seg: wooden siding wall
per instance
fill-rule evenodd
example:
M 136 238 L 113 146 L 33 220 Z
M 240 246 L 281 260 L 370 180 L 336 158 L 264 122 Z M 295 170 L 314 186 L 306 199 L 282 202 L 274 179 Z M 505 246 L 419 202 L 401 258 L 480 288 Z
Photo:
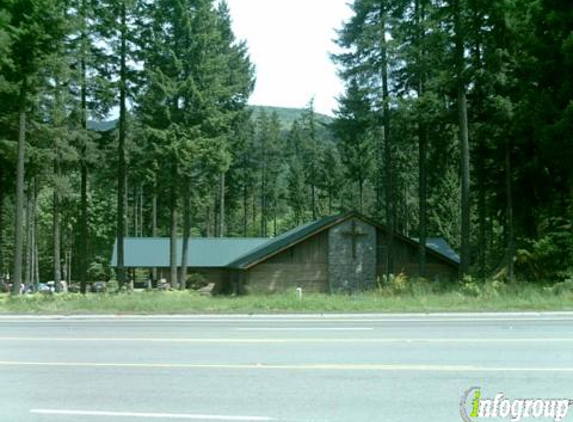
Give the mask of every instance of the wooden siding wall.
M 403 273 L 409 277 L 417 277 L 419 266 L 418 255 L 418 246 L 410 244 L 398 239 L 394 239 L 394 274 Z M 430 280 L 443 281 L 454 281 L 457 277 L 457 266 L 449 264 L 428 253 L 426 255 L 426 278 Z M 377 238 L 378 262 L 377 272 L 379 277 L 386 274 L 386 254 L 387 246 L 385 233 L 378 229 Z
M 255 293 L 283 291 L 300 286 L 304 292 L 328 292 L 328 261 L 327 257 L 328 245 L 328 233 L 325 231 L 307 240 L 284 251 L 246 271 L 245 284 L 246 291 Z

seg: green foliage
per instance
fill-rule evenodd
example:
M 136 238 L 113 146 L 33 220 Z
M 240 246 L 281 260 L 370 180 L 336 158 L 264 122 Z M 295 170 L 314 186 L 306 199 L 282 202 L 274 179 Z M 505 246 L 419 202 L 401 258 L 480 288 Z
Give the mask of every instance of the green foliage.
M 482 286 L 481 291 L 481 295 L 484 299 L 488 299 L 495 298 L 499 297 L 510 292 L 510 289 L 506 283 L 501 280 L 487 280 Z
M 110 293 L 116 292 L 119 291 L 119 284 L 117 280 L 113 279 L 110 280 L 106 282 L 106 291 Z
M 364 186 L 367 180 L 373 176 L 374 167 L 377 163 L 376 159 L 377 149 L 372 125 L 375 113 L 368 98 L 368 93 L 363 89 L 359 87 L 355 80 L 351 80 L 346 94 L 341 100 L 340 108 L 336 119 L 332 125 L 333 130 L 339 141 L 338 146 L 342 162 L 345 167 L 346 177 L 355 184 L 356 188 L 359 192 L 358 204 L 360 210 L 364 212 Z
M 570 233 L 570 224 L 563 224 L 563 220 L 556 220 L 550 226 L 545 234 L 538 239 L 526 239 L 524 242 L 524 247 L 517 250 L 516 261 L 516 269 L 522 278 L 528 280 L 554 281 L 558 279 L 564 280 L 570 276 L 567 271 L 570 267 L 573 260 L 573 237 Z
M 112 269 L 111 269 L 109 260 L 103 256 L 96 256 L 93 260 L 88 266 L 88 276 L 90 280 L 95 281 L 105 281 L 110 279 L 112 274 Z
M 557 295 L 568 295 L 569 297 L 573 297 L 573 278 L 571 278 L 559 283 L 557 283 L 553 286 L 551 290 Z
M 186 284 L 187 282 L 187 287 L 194 290 L 197 290 L 208 285 L 208 282 L 204 275 L 197 273 L 192 273 L 187 276 Z
M 381 293 L 402 294 L 410 291 L 410 284 L 408 278 L 403 274 L 401 273 L 397 275 L 395 274 L 383 275 L 378 281 L 378 288 Z
M 482 290 L 479 284 L 470 275 L 465 275 L 461 282 L 460 293 L 466 296 L 473 297 L 477 297 L 481 295 Z

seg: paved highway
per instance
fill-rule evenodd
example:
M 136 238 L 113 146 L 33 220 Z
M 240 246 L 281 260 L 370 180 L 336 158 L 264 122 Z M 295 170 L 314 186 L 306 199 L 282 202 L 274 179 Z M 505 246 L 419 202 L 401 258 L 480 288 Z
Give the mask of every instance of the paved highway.
M 148 420 L 330 422 L 415 421 L 461 421 L 460 402 L 463 392 L 473 386 L 481 386 L 482 396 L 494 397 L 499 391 L 512 398 L 573 398 L 573 313 L 545 314 L 356 315 L 128 317 L 0 317 L 0 422 L 99 422 Z M 573 420 L 573 408 L 566 419 Z

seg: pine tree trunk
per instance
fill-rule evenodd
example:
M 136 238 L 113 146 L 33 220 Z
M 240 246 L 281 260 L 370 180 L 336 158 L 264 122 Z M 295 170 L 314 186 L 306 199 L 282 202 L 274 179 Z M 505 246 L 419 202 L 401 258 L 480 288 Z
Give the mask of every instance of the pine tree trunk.
M 24 188 L 25 166 L 26 125 L 27 81 L 25 77 L 21 83 L 19 99 L 19 124 L 18 153 L 16 187 L 15 220 L 14 239 L 14 250 L 13 271 L 12 280 L 13 284 L 12 289 L 12 294 L 19 294 L 22 281 L 22 264 L 24 241 Z
M 84 160 L 82 160 L 81 169 L 81 175 L 80 210 L 80 224 L 79 255 L 79 269 L 78 267 L 81 288 L 81 292 L 85 294 L 87 290 L 87 211 L 87 165 Z M 85 155 L 85 147 L 82 155 Z
M 181 262 L 181 266 L 179 278 L 179 290 L 186 290 L 186 283 L 188 263 L 188 253 L 191 228 L 190 208 L 190 203 L 191 197 L 190 193 L 191 187 L 191 182 L 189 178 L 187 178 L 187 182 L 184 191 L 184 225 L 183 240 Z
M 36 271 L 35 267 L 36 259 L 36 193 L 36 179 L 34 178 L 30 183 L 30 191 L 28 201 L 28 254 L 25 283 L 26 290 L 34 284 Z
M 213 226 L 215 233 L 215 238 L 220 236 L 219 216 L 220 216 L 219 211 L 220 211 L 219 200 L 221 196 L 221 184 L 219 179 L 215 189 L 212 189 L 213 195 Z
M 427 146 L 428 136 L 426 128 L 421 123 L 418 129 L 419 129 L 419 215 L 419 277 L 426 278 L 426 255 L 427 233 L 427 160 Z
M 387 235 L 387 275 L 394 273 L 394 242 L 395 220 L 395 201 L 393 181 L 393 165 L 392 150 L 390 138 L 390 108 L 389 104 L 390 96 L 389 90 L 388 59 L 388 44 L 386 38 L 386 25 L 387 13 L 385 7 L 386 2 L 381 2 L 380 7 L 380 11 L 382 23 L 382 30 L 381 67 L 383 104 L 382 129 L 382 142 L 384 146 L 385 180 L 386 191 L 385 200 L 386 222 L 388 232 Z
M 139 189 L 139 224 L 140 226 L 139 237 L 143 237 L 145 231 L 144 226 L 145 228 L 144 219 L 144 191 L 143 186 L 144 185 L 140 184 Z
M 117 217 L 116 227 L 117 247 L 117 273 L 119 289 L 123 289 L 126 281 L 125 256 L 124 246 L 125 248 L 124 238 L 126 231 L 126 212 L 125 208 L 126 190 L 126 170 L 125 155 L 126 121 L 126 70 L 126 16 L 124 3 L 122 1 L 121 19 L 120 84 L 120 103 L 118 153 L 118 170 Z
M 152 202 L 152 238 L 156 238 L 158 233 L 157 232 L 157 181 L 155 175 L 154 188 Z M 152 278 L 155 282 L 158 277 L 156 266 L 152 270 Z
M 32 267 L 31 282 L 30 286 L 37 284 L 39 280 L 38 273 L 38 266 L 37 268 L 38 261 L 37 254 L 38 250 L 37 243 L 37 194 L 38 196 L 37 180 L 35 177 L 32 182 L 32 187 L 33 191 L 32 196 L 32 218 L 31 222 L 32 238 L 31 253 L 32 251 Z
M 426 278 L 426 255 L 427 233 L 427 157 L 428 131 L 426 125 L 420 120 L 418 127 L 419 157 L 419 273 L 419 277 Z M 418 97 L 421 98 L 425 92 L 425 82 L 426 78 L 424 66 L 425 52 L 425 32 L 424 28 L 425 16 L 425 0 L 416 0 L 415 8 L 416 22 L 417 27 L 418 59 L 419 74 L 418 75 Z
M 59 195 L 55 190 L 53 201 L 53 248 L 54 272 L 53 276 L 56 287 L 56 292 L 60 292 L 61 288 L 61 257 L 60 253 L 61 249 L 60 240 L 60 219 L 59 212 L 60 204 Z
M 69 287 L 68 272 L 68 252 L 66 251 L 65 250 L 64 255 L 62 270 L 62 279 L 66 281 L 68 284 Z
M 461 238 L 461 266 L 462 276 L 469 273 L 471 263 L 470 260 L 470 222 L 470 171 L 469 136 L 468 132 L 467 103 L 465 89 L 461 89 L 458 94 L 460 134 L 462 146 L 462 193 L 461 197 L 462 215 Z
M 28 286 L 31 284 L 32 272 L 32 260 L 33 262 L 32 249 L 33 242 L 32 235 L 33 237 L 32 230 L 32 190 L 30 185 L 28 188 L 28 194 L 26 200 L 26 221 L 25 225 L 26 229 L 26 253 L 24 269 L 24 277 L 23 282 L 24 286 Z
M 278 228 L 277 213 L 278 205 L 276 197 L 275 198 L 273 205 L 274 210 L 273 213 L 273 237 L 276 237 L 277 235 Z
M 220 225 L 219 234 L 220 238 L 225 236 L 225 187 L 226 177 L 225 173 L 221 173 L 220 180 L 220 201 L 219 199 L 220 211 L 219 223 Z
M 515 247 L 514 240 L 513 217 L 512 177 L 511 158 L 511 143 L 509 139 L 506 141 L 505 156 L 506 189 L 506 211 L 507 245 L 507 277 L 509 282 L 514 282 L 514 265 Z
M 311 196 L 312 218 L 313 221 L 317 219 L 316 189 L 316 163 L 317 157 L 316 150 L 317 152 L 316 137 L 315 119 L 314 108 L 314 98 L 310 105 L 310 135 L 311 159 L 311 174 L 310 179 Z
M 39 284 L 40 280 L 39 263 L 39 250 L 38 243 L 36 240 L 35 244 L 34 257 L 35 257 L 34 262 L 34 290 L 37 291 L 38 289 Z
M 81 293 L 85 294 L 87 290 L 87 238 L 88 234 L 87 221 L 87 180 L 88 174 L 86 158 L 87 148 L 85 139 L 82 148 L 80 163 L 81 168 L 80 173 L 80 224 L 79 255 L 79 276 Z M 81 5 L 82 22 L 80 67 L 81 72 L 80 79 L 80 96 L 81 118 L 81 127 L 84 133 L 83 135 L 87 137 L 87 56 L 88 52 L 87 41 L 88 36 L 86 27 L 87 17 L 87 0 L 82 0 Z
M 485 137 L 478 134 L 476 138 L 477 145 L 476 158 L 477 171 L 476 172 L 478 196 L 477 204 L 478 208 L 478 275 L 481 280 L 485 279 L 486 273 L 487 242 L 486 238 L 487 228 L 487 220 L 486 181 L 487 175 L 486 171 L 485 154 L 487 149 Z M 472 14 L 474 37 L 472 52 L 473 70 L 480 72 L 485 69 L 482 59 L 482 40 L 481 29 L 483 26 L 483 18 L 479 3 L 473 3 Z M 474 102 L 476 105 L 477 113 L 476 120 L 482 122 L 487 120 L 487 116 L 483 109 L 486 101 L 486 95 L 479 78 L 474 83 L 473 94 Z
M 403 216 L 404 234 L 408 237 L 410 237 L 410 209 L 408 199 L 409 187 L 405 185 L 404 189 L 403 200 L 403 205 L 404 209 Z
M 478 176 L 478 223 L 479 227 L 478 238 L 479 249 L 478 254 L 478 274 L 481 280 L 485 279 L 486 273 L 487 247 L 487 209 L 485 179 L 486 172 L 483 157 L 479 157 L 478 160 L 477 170 Z M 479 155 L 483 153 L 482 151 Z
M 67 258 L 67 266 L 66 264 L 67 270 L 67 278 L 68 285 L 70 285 L 72 281 L 72 268 L 73 258 L 74 252 L 73 245 L 70 241 L 69 253 L 68 251 Z
M 220 188 L 219 184 L 217 184 L 217 188 L 213 190 L 213 201 L 214 205 L 213 214 L 213 219 L 214 237 L 218 237 L 220 236 L 219 215 L 220 217 L 219 210 L 219 204 L 220 194 L 219 192 Z
M 133 229 L 134 237 L 138 236 L 139 227 L 138 220 L 138 201 L 137 186 L 135 182 L 133 184 L 132 196 L 133 194 L 133 209 L 132 213 L 133 217 L 133 223 L 134 231 Z
M 458 115 L 459 135 L 461 147 L 461 167 L 462 179 L 461 202 L 461 255 L 460 276 L 462 277 L 469 273 L 471 263 L 470 260 L 470 223 L 470 161 L 469 138 L 466 90 L 464 76 L 464 35 L 462 27 L 461 18 L 462 11 L 460 4 L 460 0 L 453 0 L 454 11 L 455 55 L 457 87 L 457 97 Z
M 56 292 L 61 292 L 61 237 L 60 230 L 61 232 L 60 223 L 60 202 L 59 187 L 54 185 L 53 200 L 53 229 L 52 233 L 53 239 L 53 275 L 55 284 Z M 55 154 L 54 163 L 54 173 L 58 178 L 60 175 L 60 158 L 56 140 L 54 140 L 54 150 Z
M 257 227 L 256 226 L 257 215 L 256 200 L 256 196 L 253 192 L 252 199 L 252 205 L 251 203 L 252 209 L 252 220 L 253 228 Z
M 125 172 L 124 183 L 124 193 L 123 197 L 124 209 L 124 225 L 125 229 L 124 234 L 125 237 L 129 237 L 130 230 L 129 209 L 129 194 L 128 196 L 129 188 L 129 183 L 128 178 L 127 171 Z M 127 274 L 127 269 L 126 271 L 126 276 Z
M 246 237 L 248 236 L 248 194 L 247 185 L 245 181 L 245 184 L 243 188 L 243 208 L 244 212 L 243 219 L 243 236 Z
M 266 152 L 266 146 L 263 141 L 262 150 L 262 155 L 263 159 L 261 175 L 261 237 L 267 237 L 267 210 L 266 197 L 267 191 L 266 182 L 266 173 L 267 167 L 266 159 L 267 161 Z
M 170 279 L 171 287 L 175 289 L 178 278 L 177 269 L 177 226 L 178 222 L 177 209 L 177 164 L 173 161 L 171 175 L 170 198 L 170 217 L 171 222 L 170 235 Z

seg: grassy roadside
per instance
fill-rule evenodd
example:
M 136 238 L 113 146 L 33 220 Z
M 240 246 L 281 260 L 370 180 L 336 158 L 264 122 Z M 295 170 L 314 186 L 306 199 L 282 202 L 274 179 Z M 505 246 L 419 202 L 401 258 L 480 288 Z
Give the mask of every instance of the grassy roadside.
M 216 313 L 245 313 L 298 312 L 318 313 L 339 312 L 394 312 L 515 311 L 573 311 L 573 291 L 539 286 L 525 285 L 517 287 L 498 289 L 487 288 L 466 290 L 462 289 L 442 292 L 419 291 L 390 292 L 386 291 L 358 294 L 350 296 L 340 295 L 305 294 L 300 302 L 294 292 L 269 295 L 255 295 L 236 297 L 205 297 L 192 292 L 139 292 L 119 294 L 98 294 L 32 295 L 17 297 L 6 295 L 0 295 L 0 314 L 16 313 L 22 314 L 171 314 Z

